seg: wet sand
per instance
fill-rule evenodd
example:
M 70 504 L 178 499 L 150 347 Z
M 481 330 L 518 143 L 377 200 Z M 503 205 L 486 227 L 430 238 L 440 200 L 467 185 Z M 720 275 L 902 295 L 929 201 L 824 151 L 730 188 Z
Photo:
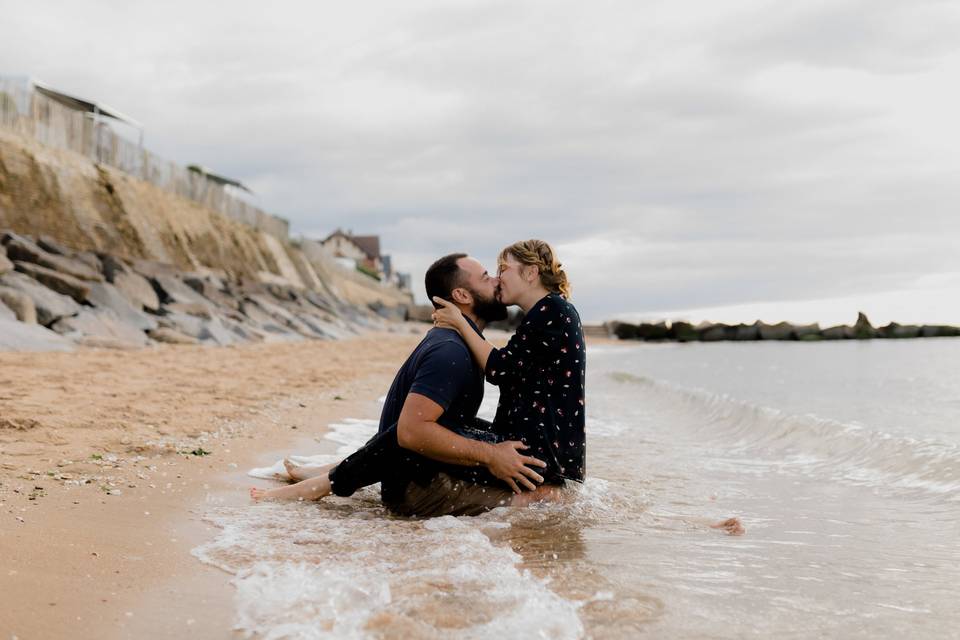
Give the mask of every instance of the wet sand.
M 366 336 L 339 342 L 313 342 L 218 348 L 169 346 L 133 352 L 86 350 L 75 353 L 0 353 L 0 591 L 5 597 L 0 612 L 0 635 L 23 638 L 46 637 L 234 637 L 231 576 L 196 560 L 189 551 L 213 532 L 200 518 L 201 507 L 211 500 L 227 505 L 246 503 L 247 468 L 274 461 L 282 450 L 309 450 L 328 423 L 350 416 L 377 414 L 376 399 L 385 393 L 397 367 L 420 339 L 419 333 Z

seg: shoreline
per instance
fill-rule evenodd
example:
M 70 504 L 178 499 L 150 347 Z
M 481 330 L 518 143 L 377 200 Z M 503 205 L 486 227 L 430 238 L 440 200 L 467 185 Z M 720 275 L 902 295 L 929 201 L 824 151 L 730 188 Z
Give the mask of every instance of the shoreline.
M 322 448 L 316 441 L 333 421 L 370 414 L 402 360 L 419 340 L 419 335 L 386 334 L 332 342 L 228 348 L 174 347 L 120 354 L 96 350 L 51 354 L 0 353 L 3 417 L 15 424 L 35 423 L 24 429 L 0 428 L 0 590 L 7 596 L 0 618 L 0 631 L 8 637 L 184 637 L 234 638 L 232 576 L 197 559 L 190 551 L 217 531 L 202 520 L 202 506 L 207 503 L 242 504 L 248 502 L 246 469 L 275 461 L 280 452 Z M 189 391 L 170 410 L 163 384 L 145 394 L 147 418 L 171 411 L 168 423 L 150 430 L 121 417 L 119 429 L 128 433 L 128 444 L 118 446 L 116 419 L 126 405 L 104 406 L 71 388 L 81 382 L 66 383 L 59 405 L 38 413 L 35 402 L 46 394 L 42 388 L 18 396 L 29 384 L 65 371 L 86 372 L 85 383 L 95 381 L 105 358 L 129 375 L 121 376 L 129 387 L 157 373 L 156 362 L 172 354 L 183 376 L 166 382 L 187 384 L 199 360 L 214 378 L 243 361 L 260 375 L 238 375 L 230 395 L 236 405 L 222 434 L 176 424 L 178 415 L 190 416 L 208 397 L 204 392 L 191 400 Z M 271 379 L 268 372 L 283 363 L 299 366 L 306 377 L 324 376 L 309 385 L 285 387 L 283 378 Z M 56 467 L 63 451 L 73 457 L 82 449 L 104 451 L 102 458 Z M 170 444 L 180 442 L 195 443 L 210 456 L 170 452 Z M 164 447 L 152 442 L 158 431 L 166 431 Z M 271 382 L 279 387 L 271 399 L 263 399 Z M 83 412 L 102 414 L 90 425 Z M 215 424 L 217 415 L 206 415 L 206 424 Z

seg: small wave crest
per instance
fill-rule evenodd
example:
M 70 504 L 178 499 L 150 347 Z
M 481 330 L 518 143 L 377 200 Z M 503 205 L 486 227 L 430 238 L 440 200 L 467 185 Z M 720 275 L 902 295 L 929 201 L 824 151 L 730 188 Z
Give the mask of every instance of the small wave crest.
M 616 371 L 609 376 L 617 382 L 631 385 L 646 395 L 642 401 L 647 407 L 666 402 L 673 409 L 680 408 L 688 412 L 697 434 L 704 437 L 722 439 L 727 447 L 738 452 L 774 454 L 783 465 L 801 469 L 819 475 L 885 489 L 914 490 L 956 496 L 960 486 L 960 445 L 899 436 L 864 426 L 822 418 L 811 414 L 799 415 L 738 400 L 727 395 L 700 389 L 683 388 L 648 377 Z

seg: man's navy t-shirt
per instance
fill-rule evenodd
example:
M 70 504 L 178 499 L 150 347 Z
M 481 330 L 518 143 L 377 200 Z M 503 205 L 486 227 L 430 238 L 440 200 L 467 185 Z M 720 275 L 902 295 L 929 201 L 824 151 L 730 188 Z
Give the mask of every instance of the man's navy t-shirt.
M 450 329 L 432 328 L 400 368 L 387 394 L 379 422 L 379 431 L 382 432 L 397 424 L 408 393 L 416 393 L 431 399 L 443 408 L 443 412 L 436 422 L 454 431 L 461 432 L 463 428 L 473 426 L 483 397 L 484 387 L 484 374 L 474 362 L 465 343 L 456 331 Z M 382 492 L 385 497 L 403 491 L 410 480 L 426 482 L 438 471 L 449 466 L 419 456 L 417 463 L 407 470 L 410 474 L 382 481 Z M 471 326 L 480 333 L 471 321 Z

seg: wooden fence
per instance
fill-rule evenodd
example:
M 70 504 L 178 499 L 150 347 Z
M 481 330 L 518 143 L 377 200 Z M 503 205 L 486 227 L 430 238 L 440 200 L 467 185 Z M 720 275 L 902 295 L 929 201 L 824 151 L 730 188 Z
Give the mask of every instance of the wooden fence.
M 32 138 L 43 144 L 80 153 L 97 163 L 108 165 L 207 207 L 238 221 L 271 234 L 284 241 L 288 240 L 289 224 L 285 219 L 271 215 L 229 193 L 220 183 L 212 181 L 205 176 L 157 156 L 119 135 L 102 118 L 96 119 L 90 114 L 69 108 L 36 91 L 24 81 L 0 79 L 0 125 Z

